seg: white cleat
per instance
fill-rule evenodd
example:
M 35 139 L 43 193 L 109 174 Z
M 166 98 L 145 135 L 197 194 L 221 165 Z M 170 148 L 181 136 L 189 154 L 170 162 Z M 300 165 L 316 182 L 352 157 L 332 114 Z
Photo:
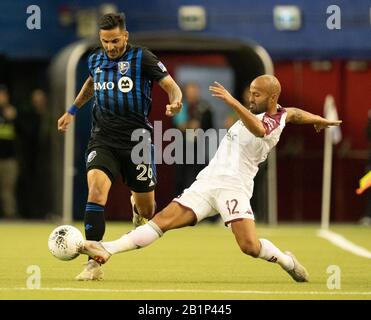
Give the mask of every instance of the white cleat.
M 294 264 L 294 268 L 291 270 L 286 270 L 293 279 L 297 282 L 306 282 L 310 281 L 308 279 L 309 275 L 307 271 L 303 265 L 301 265 L 294 255 L 290 252 L 286 251 L 285 254 L 289 256 L 293 259 Z
M 136 228 L 147 223 L 148 221 L 149 220 L 143 217 L 139 214 L 135 212 L 134 207 L 135 203 L 133 195 L 132 197 L 131 195 L 130 199 L 132 207 L 132 212 L 133 216 L 132 221 L 135 228 Z
M 79 251 L 81 254 L 85 254 L 92 258 L 94 260 L 99 264 L 103 264 L 107 262 L 111 256 L 111 255 L 103 246 L 100 242 L 94 241 L 85 240 L 82 246 Z
M 74 278 L 79 281 L 103 280 L 104 276 L 104 274 L 102 268 L 99 263 L 93 260 L 89 260 L 86 264 L 86 266 L 82 272 Z

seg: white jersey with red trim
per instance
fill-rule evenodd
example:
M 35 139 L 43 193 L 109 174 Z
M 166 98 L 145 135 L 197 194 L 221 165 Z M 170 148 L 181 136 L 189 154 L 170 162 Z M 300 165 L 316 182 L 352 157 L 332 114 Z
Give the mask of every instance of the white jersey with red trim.
M 241 120 L 237 121 L 229 130 L 221 142 L 216 153 L 207 167 L 198 174 L 197 179 L 205 179 L 217 188 L 225 188 L 248 192 L 247 193 L 251 199 L 254 185 L 253 180 L 258 170 L 258 166 L 261 162 L 265 161 L 270 151 L 278 142 L 286 123 L 287 111 L 277 104 L 277 113 L 273 115 L 264 113 L 257 115 L 266 129 L 266 133 L 264 137 L 257 137 L 246 128 Z

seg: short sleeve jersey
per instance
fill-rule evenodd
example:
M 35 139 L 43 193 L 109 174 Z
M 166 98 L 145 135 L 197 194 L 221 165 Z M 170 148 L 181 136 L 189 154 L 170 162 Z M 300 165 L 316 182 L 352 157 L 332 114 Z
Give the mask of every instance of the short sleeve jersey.
M 113 60 L 108 57 L 103 49 L 95 50 L 88 58 L 89 75 L 94 79 L 94 92 L 93 125 L 90 144 L 97 142 L 104 143 L 110 146 L 123 149 L 131 149 L 137 142 L 131 142 L 131 134 L 136 129 L 145 129 L 152 132 L 152 127 L 148 120 L 152 104 L 151 92 L 154 81 L 158 82 L 168 75 L 167 69 L 157 57 L 150 51 L 146 48 L 128 44 L 124 54 L 120 58 Z
M 264 137 L 256 137 L 246 128 L 241 120 L 237 121 L 228 131 L 222 140 L 215 155 L 207 167 L 200 172 L 196 179 L 206 179 L 216 186 L 230 188 L 236 188 L 239 190 L 244 189 L 251 197 L 253 190 L 253 180 L 258 170 L 258 165 L 266 159 L 270 151 L 278 142 L 286 123 L 287 113 L 285 109 L 278 105 L 276 114 L 272 115 L 265 113 L 257 115 L 264 125 L 266 132 Z

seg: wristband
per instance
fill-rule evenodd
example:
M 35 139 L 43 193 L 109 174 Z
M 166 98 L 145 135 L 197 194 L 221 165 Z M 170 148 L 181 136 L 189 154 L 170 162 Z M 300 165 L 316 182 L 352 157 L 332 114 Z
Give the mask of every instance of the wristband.
M 72 115 L 75 115 L 79 108 L 75 105 L 73 105 L 66 111 Z

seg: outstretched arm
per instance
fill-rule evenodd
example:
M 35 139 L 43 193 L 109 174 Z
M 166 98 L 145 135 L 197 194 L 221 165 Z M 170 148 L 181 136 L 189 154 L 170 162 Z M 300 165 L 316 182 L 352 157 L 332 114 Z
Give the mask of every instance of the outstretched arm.
M 78 108 L 80 108 L 92 98 L 94 94 L 94 86 L 93 77 L 89 76 L 76 98 L 74 102 L 74 106 Z M 74 116 L 75 115 L 69 112 L 65 112 L 63 116 L 59 118 L 58 123 L 58 130 L 61 131 L 66 131 L 68 127 L 68 126 L 73 120 Z
M 331 126 L 338 126 L 343 122 L 340 120 L 334 121 L 328 120 L 318 115 L 313 114 L 309 112 L 302 110 L 298 108 L 286 108 L 287 114 L 286 123 L 301 124 L 313 124 L 316 131 L 319 132 L 322 130 Z
M 236 112 L 247 129 L 253 134 L 258 137 L 262 137 L 266 134 L 266 130 L 261 120 L 249 111 L 225 89 L 222 85 L 215 81 L 215 86 L 210 86 L 209 89 L 212 93 L 212 95 L 224 101 L 228 105 Z
M 166 115 L 169 116 L 173 116 L 179 112 L 181 111 L 182 105 L 181 100 L 182 102 L 182 93 L 179 87 L 170 75 L 168 75 L 162 79 L 159 83 L 160 87 L 168 94 L 169 99 L 169 103 L 166 107 Z
M 91 99 L 94 95 L 94 81 L 92 77 L 90 75 L 87 80 L 85 82 L 83 86 L 75 100 L 74 103 L 78 108 L 80 108 Z

